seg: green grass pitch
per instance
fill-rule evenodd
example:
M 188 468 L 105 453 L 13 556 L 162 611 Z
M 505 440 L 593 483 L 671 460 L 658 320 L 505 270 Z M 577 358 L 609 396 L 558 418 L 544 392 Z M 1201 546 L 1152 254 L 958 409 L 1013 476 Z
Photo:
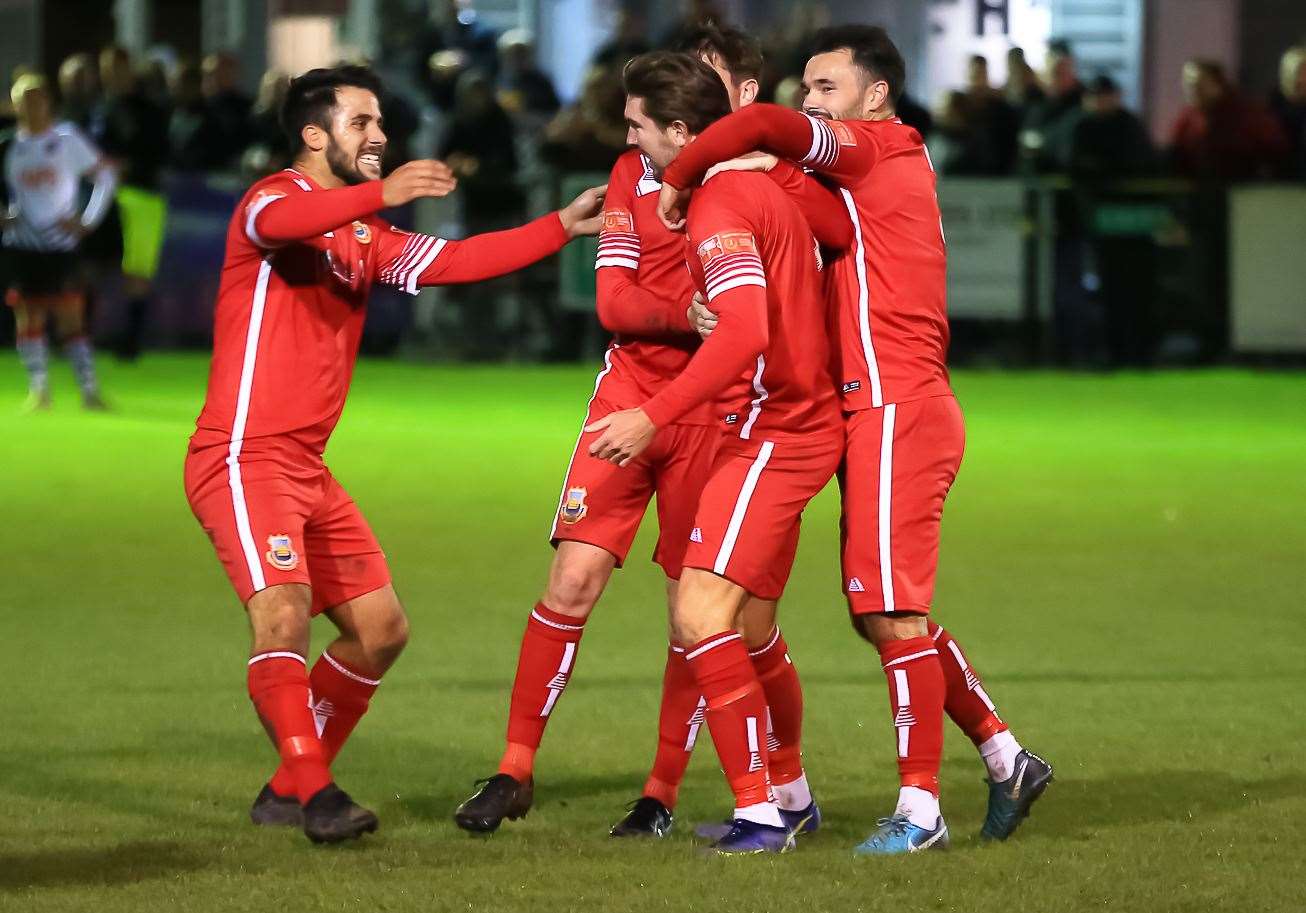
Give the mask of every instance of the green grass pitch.
M 979 846 L 983 769 L 968 742 L 949 731 L 942 775 L 944 809 L 955 838 L 951 852 L 884 861 L 854 859 L 848 851 L 891 806 L 896 788 L 885 686 L 873 654 L 851 635 L 838 590 L 836 500 L 829 489 L 812 505 L 781 619 L 807 692 L 806 760 L 829 825 L 786 858 L 711 860 L 697 855 L 689 824 L 723 815 L 729 800 L 706 739 L 689 770 L 674 837 L 660 844 L 616 843 L 605 832 L 640 786 L 653 750 L 665 616 L 647 527 L 590 624 L 572 685 L 556 712 L 539 758 L 536 809 L 489 840 L 468 838 L 451 824 L 451 810 L 496 763 L 520 632 L 550 560 L 544 537 L 593 374 L 589 368 L 460 368 L 365 362 L 327 459 L 376 528 L 413 621 L 413 640 L 335 768 L 342 785 L 381 814 L 382 832 L 355 845 L 317 849 L 296 832 L 255 830 L 245 811 L 275 761 L 245 697 L 246 623 L 180 489 L 183 450 L 203 393 L 205 358 L 153 354 L 137 366 L 102 365 L 110 415 L 81 413 L 64 363 L 54 365 L 56 405 L 49 415 L 19 416 L 23 380 L 13 356 L 0 356 L 0 726 L 0 911 L 31 911 L 792 910 L 1127 911 L 1302 910 L 1306 905 L 1306 718 L 1302 574 L 1306 563 L 1306 380 L 1302 375 L 1224 371 L 1146 376 L 961 373 L 954 380 L 968 420 L 968 454 L 947 510 L 936 613 L 965 645 L 1018 738 L 1056 764 L 1058 777 L 1025 828 L 1005 846 Z

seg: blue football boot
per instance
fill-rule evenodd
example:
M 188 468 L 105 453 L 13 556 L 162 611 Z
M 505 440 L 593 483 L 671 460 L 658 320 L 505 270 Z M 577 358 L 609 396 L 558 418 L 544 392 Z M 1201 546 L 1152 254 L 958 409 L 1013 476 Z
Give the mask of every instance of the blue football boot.
M 716 855 L 746 855 L 770 853 L 785 853 L 794 849 L 794 834 L 786 827 L 779 827 L 757 823 L 743 819 L 735 819 L 731 824 L 730 830 L 707 849 L 710 853 Z
M 1028 815 L 1033 804 L 1042 794 L 1053 779 L 1053 770 L 1050 764 L 1040 757 L 1027 750 L 1022 750 L 1015 758 L 1013 777 L 998 783 L 989 781 L 989 799 L 986 817 L 981 832 L 981 839 L 1006 840 Z
M 949 844 L 948 830 L 943 818 L 939 817 L 933 830 L 923 828 L 912 823 L 905 815 L 896 814 L 891 817 L 878 820 L 878 829 L 853 849 L 857 855 L 895 855 L 947 848 Z
M 822 817 L 820 809 L 814 799 L 806 808 L 795 811 L 780 809 L 781 818 L 792 833 L 796 836 L 813 833 L 818 830 L 822 822 Z
M 818 830 L 822 822 L 822 814 L 814 799 L 805 809 L 792 811 L 780 808 L 780 815 L 786 827 L 796 836 L 813 833 Z M 719 823 L 702 824 L 695 827 L 695 833 L 698 837 L 715 841 L 719 840 L 729 833 L 734 824 L 733 820 Z

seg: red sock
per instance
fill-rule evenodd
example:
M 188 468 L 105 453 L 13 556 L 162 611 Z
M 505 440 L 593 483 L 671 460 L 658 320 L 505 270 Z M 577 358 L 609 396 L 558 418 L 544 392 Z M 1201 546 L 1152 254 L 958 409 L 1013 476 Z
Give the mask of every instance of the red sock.
M 766 646 L 749 654 L 756 674 L 763 687 L 769 713 L 768 743 L 769 757 L 768 765 L 772 786 L 779 786 L 793 782 L 803 775 L 801 756 L 801 737 L 803 714 L 803 696 L 799 677 L 788 653 L 787 645 L 777 626 Z
M 894 715 L 900 784 L 927 790 L 937 797 L 939 792 L 938 779 L 943 741 L 942 722 L 946 689 L 943 671 L 938 659 L 938 652 L 928 635 L 909 639 L 889 641 L 878 648 L 889 685 L 890 706 Z
M 947 687 L 945 710 L 954 723 L 978 746 L 1008 728 L 998 715 L 976 672 L 970 665 L 960 645 L 941 627 L 930 621 L 929 633 L 939 652 L 939 661 L 942 666 Z
M 304 659 L 295 653 L 277 651 L 255 655 L 248 663 L 248 688 L 251 699 L 265 727 L 272 736 L 283 764 L 287 767 L 295 795 L 302 804 L 332 781 L 309 704 L 310 698 L 309 681 Z
M 368 708 L 370 700 L 380 681 L 370 671 L 349 667 L 324 651 L 312 669 L 309 679 L 313 712 L 325 761 L 328 767 L 334 762 L 344 744 Z M 295 792 L 293 777 L 284 762 L 278 769 L 270 782 L 272 790 L 279 795 L 289 795 Z
M 548 718 L 570 678 L 584 626 L 584 621 L 550 611 L 542 602 L 537 602 L 530 616 L 523 636 L 510 704 L 506 749 L 498 770 L 522 782 L 532 776 L 534 755 L 541 741 Z
M 641 794 L 656 799 L 669 809 L 675 808 L 681 783 L 700 729 L 705 720 L 705 703 L 693 673 L 685 658 L 685 648 L 673 644 L 669 646 L 663 681 L 662 700 L 660 709 L 658 745 L 652 769 Z
M 724 773 L 735 796 L 736 808 L 741 809 L 771 801 L 767 769 L 768 754 L 765 733 L 766 699 L 741 637 L 736 632 L 726 631 L 707 638 L 691 647 L 685 656 L 706 701 L 706 717 Z

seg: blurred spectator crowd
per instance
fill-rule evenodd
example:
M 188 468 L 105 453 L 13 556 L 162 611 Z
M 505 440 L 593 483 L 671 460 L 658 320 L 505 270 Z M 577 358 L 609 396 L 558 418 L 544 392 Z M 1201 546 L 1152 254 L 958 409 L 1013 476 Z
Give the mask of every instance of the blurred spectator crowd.
M 902 118 L 923 132 L 941 173 L 982 176 L 1056 172 L 1083 176 L 1167 174 L 1199 179 L 1306 178 L 1306 47 L 1292 47 L 1283 54 L 1280 83 L 1264 98 L 1237 86 L 1219 63 L 1194 58 L 1179 73 L 1189 102 L 1169 131 L 1167 147 L 1157 149 L 1138 115 L 1124 107 L 1120 88 L 1109 76 L 1081 73 L 1068 43 L 1052 41 L 1042 73 L 1032 69 L 1020 47 L 1007 52 L 1005 85 L 994 85 L 984 56 L 970 59 L 966 85 L 943 93 L 929 108 L 908 94 L 900 104 Z M 611 37 L 593 54 L 576 100 L 564 105 L 549 74 L 538 65 L 532 34 L 519 28 L 499 33 L 485 25 L 468 0 L 440 0 L 420 33 L 410 40 L 414 70 L 391 82 L 409 89 L 384 99 L 392 166 L 407 157 L 425 112 L 439 123 L 435 153 L 450 160 L 484 211 L 504 216 L 535 176 L 520 173 L 538 163 L 559 171 L 606 171 L 625 146 L 621 68 L 630 57 L 657 47 L 675 47 L 694 27 L 724 20 L 711 0 L 688 0 L 682 17 L 660 35 L 652 35 L 642 13 L 618 11 Z M 266 173 L 287 164 L 288 146 L 276 120 L 289 75 L 273 71 L 264 73 L 254 96 L 245 93 L 237 57 L 219 52 L 197 61 L 156 54 L 135 58 L 122 48 L 109 47 L 97 54 L 76 53 L 59 64 L 57 83 L 63 117 L 83 127 L 107 154 L 121 161 L 126 184 L 152 186 L 162 171 Z M 765 63 L 760 100 L 799 106 L 801 73 L 811 35 L 829 20 L 819 5 L 795 5 L 790 19 L 759 33 Z
M 612 33 L 590 60 L 575 100 L 566 102 L 537 60 L 534 37 L 522 29 L 499 32 L 487 26 L 469 0 L 434 0 L 427 18 L 384 51 L 379 68 L 394 91 L 381 100 L 389 139 L 387 169 L 417 154 L 445 158 L 460 178 L 461 215 L 440 228 L 476 232 L 502 228 L 556 204 L 558 183 L 570 173 L 604 174 L 627 145 L 621 70 L 630 57 L 654 48 L 679 47 L 690 32 L 706 23 L 726 24 L 713 0 L 688 0 L 673 25 L 654 36 L 641 12 L 617 12 Z M 1159 147 L 1139 115 L 1125 106 L 1121 88 L 1107 75 L 1082 73 L 1068 43 L 1054 40 L 1038 73 L 1018 47 L 1007 52 L 1005 85 L 995 85 L 985 57 L 970 58 L 966 85 L 943 93 L 931 106 L 907 94 L 899 104 L 900 117 L 923 132 L 940 173 L 963 176 L 1069 175 L 1080 183 L 1131 177 L 1172 176 L 1207 183 L 1264 179 L 1306 180 L 1306 47 L 1292 47 L 1283 54 L 1279 84 L 1266 96 L 1238 85 L 1216 61 L 1193 59 L 1174 77 L 1182 80 L 1188 103 Z M 290 147 L 277 121 L 289 74 L 264 72 L 254 95 L 246 93 L 237 56 L 221 52 L 194 61 L 161 54 L 135 56 L 118 46 L 76 54 L 59 63 L 56 85 L 61 116 L 83 128 L 120 170 L 121 186 L 159 193 L 166 174 L 235 175 L 248 182 L 289 164 Z M 765 57 L 759 99 L 798 108 L 802 102 L 801 75 L 815 31 L 830 23 L 820 4 L 795 4 L 789 18 L 757 33 Z M 0 110 L 0 130 L 13 118 Z M 128 295 L 149 294 L 144 284 Z

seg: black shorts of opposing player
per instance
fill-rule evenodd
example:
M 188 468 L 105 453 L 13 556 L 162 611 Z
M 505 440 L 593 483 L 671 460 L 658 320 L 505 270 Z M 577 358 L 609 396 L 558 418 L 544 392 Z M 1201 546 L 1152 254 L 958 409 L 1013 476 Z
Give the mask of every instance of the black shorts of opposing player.
M 47 252 L 5 247 L 3 258 L 3 275 L 6 286 L 21 298 L 33 298 L 53 296 L 73 291 L 80 287 L 79 259 L 75 253 L 62 251 Z

